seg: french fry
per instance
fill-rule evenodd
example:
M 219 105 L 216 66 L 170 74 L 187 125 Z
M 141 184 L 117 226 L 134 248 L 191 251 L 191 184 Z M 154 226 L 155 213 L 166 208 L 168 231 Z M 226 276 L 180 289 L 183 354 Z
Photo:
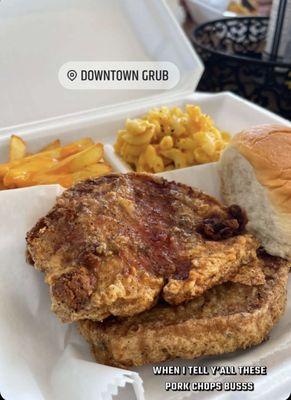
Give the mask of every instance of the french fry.
M 110 165 L 103 162 L 98 162 L 98 163 L 90 165 L 85 168 L 84 167 L 84 171 L 92 174 L 92 177 L 99 176 L 112 172 L 112 168 Z
M 61 143 L 59 139 L 57 139 L 53 141 L 41 149 L 40 152 L 43 152 L 56 149 L 57 148 L 61 147 Z
M 0 177 L 4 177 L 8 172 L 10 169 L 17 168 L 17 167 L 22 168 L 27 164 L 35 160 L 39 159 L 44 158 L 59 159 L 61 155 L 61 151 L 59 147 L 58 149 L 55 149 L 41 153 L 37 153 L 24 158 L 20 160 L 16 160 L 9 163 L 0 164 Z
M 82 151 L 78 153 L 68 157 L 60 161 L 49 169 L 48 173 L 61 173 L 65 174 L 74 172 L 79 171 L 85 167 L 92 164 L 96 163 L 102 159 L 103 155 L 103 145 L 99 143 L 93 145 Z
M 32 154 L 34 155 L 30 156 L 32 159 L 40 156 L 44 156 L 54 158 L 60 160 L 69 156 L 77 153 L 82 151 L 91 146 L 94 144 L 93 140 L 90 138 L 83 138 L 79 140 L 62 147 L 55 147 L 40 153 Z
M 60 157 L 61 159 L 77 153 L 93 145 L 94 143 L 94 141 L 90 138 L 84 138 L 79 140 L 65 146 L 61 148 L 61 152 Z
M 43 173 L 45 174 L 38 174 L 33 176 L 32 181 L 32 185 L 41 185 L 58 184 L 66 188 L 71 186 L 73 183 L 73 178 L 72 174 L 49 174 Z
M 86 167 L 83 170 L 73 173 L 73 184 L 86 179 L 98 177 L 110 173 L 112 170 L 111 166 L 107 164 L 100 162 L 99 163 L 93 164 Z
M 64 182 L 62 186 L 67 187 L 68 187 L 81 181 L 84 180 L 91 178 L 96 178 L 107 174 L 111 172 L 112 170 L 110 166 L 106 164 L 102 163 L 96 163 L 98 164 L 93 164 L 87 167 L 81 171 L 78 171 L 72 174 L 72 184 L 71 182 L 69 186 L 64 186 Z
M 26 143 L 19 137 L 15 135 L 12 135 L 10 139 L 9 152 L 9 160 L 12 161 L 19 160 L 24 158 L 26 153 Z
M 23 165 L 9 169 L 5 175 L 3 179 L 3 184 L 4 182 L 5 187 L 10 188 L 21 187 L 33 185 L 33 181 L 31 179 L 32 174 L 42 170 L 46 170 L 53 166 L 57 161 L 53 159 L 49 158 L 44 158 L 38 157 Z
M 62 159 L 66 157 L 77 153 L 93 145 L 93 142 L 91 138 L 84 138 L 74 142 L 66 146 L 53 149 L 41 153 L 37 153 L 19 160 L 16 160 L 9 163 L 0 164 L 0 177 L 4 177 L 4 176 L 10 169 L 18 166 L 23 165 L 31 161 L 40 157 L 48 157 L 54 159 Z
M 5 190 L 6 188 L 2 180 L 0 180 L 0 190 Z
M 11 137 L 10 146 L 10 162 L 2 164 L 0 164 L 0 190 L 45 184 L 59 184 L 66 188 L 82 180 L 101 176 L 110 173 L 112 170 L 111 166 L 105 163 L 103 159 L 103 145 L 99 143 L 95 144 L 91 138 L 84 138 L 71 143 L 62 147 L 59 138 L 53 141 L 43 148 L 40 152 L 30 155 L 26 154 L 26 146 L 24 141 L 15 135 Z
M 83 170 L 75 172 L 68 174 L 48 174 L 50 173 L 42 174 L 35 174 L 32 179 L 33 179 L 34 185 L 51 184 L 59 184 L 64 187 L 69 187 L 78 182 L 87 179 L 97 177 L 111 173 L 112 169 L 109 165 L 102 163 L 98 163 L 87 166 Z

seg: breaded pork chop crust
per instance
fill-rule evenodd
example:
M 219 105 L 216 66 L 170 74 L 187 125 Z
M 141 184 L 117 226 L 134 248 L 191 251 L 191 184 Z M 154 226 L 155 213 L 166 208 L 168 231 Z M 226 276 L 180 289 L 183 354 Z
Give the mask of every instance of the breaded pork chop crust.
M 83 182 L 64 192 L 57 200 L 56 204 L 46 217 L 42 218 L 27 235 L 28 251 L 36 268 L 45 272 L 47 283 L 51 286 L 52 308 L 61 320 L 65 322 L 88 318 L 95 320 L 102 320 L 110 315 L 127 316 L 136 314 L 153 307 L 160 295 L 170 304 L 178 304 L 199 295 L 209 288 L 233 277 L 242 265 L 255 260 L 257 243 L 253 237 L 242 233 L 244 226 L 244 215 L 238 207 L 222 207 L 214 198 L 187 186 L 145 174 L 135 174 L 114 174 Z
M 124 319 L 120 319 L 112 317 L 101 323 L 85 320 L 78 323 L 80 332 L 91 345 L 97 362 L 109 365 L 126 368 L 151 363 L 155 363 L 179 357 L 190 359 L 201 356 L 220 354 L 246 348 L 261 343 L 281 316 L 285 308 L 288 273 L 288 263 L 284 260 L 269 256 L 264 256 L 264 265 L 263 270 L 266 281 L 265 285 L 254 287 L 236 283 L 228 282 L 210 289 L 202 295 L 185 304 L 173 307 L 166 304 L 158 304 L 152 309 L 136 316 Z

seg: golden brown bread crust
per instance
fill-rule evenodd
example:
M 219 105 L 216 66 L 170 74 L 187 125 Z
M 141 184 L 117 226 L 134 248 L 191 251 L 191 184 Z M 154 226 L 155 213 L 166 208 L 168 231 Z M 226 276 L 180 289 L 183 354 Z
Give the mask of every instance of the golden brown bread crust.
M 65 322 L 88 318 L 95 320 L 102 320 L 110 315 L 127 316 L 137 314 L 154 306 L 160 294 L 171 304 L 178 304 L 199 295 L 209 288 L 231 278 L 238 272 L 240 267 L 256 258 L 257 241 L 250 235 L 242 233 L 246 219 L 239 207 L 233 206 L 228 208 L 221 206 L 214 198 L 187 186 L 145 174 L 132 174 L 113 174 L 80 183 L 65 192 L 58 198 L 55 206 L 46 217 L 42 218 L 27 235 L 28 250 L 36 268 L 45 272 L 47 283 L 51 286 L 52 308 L 61 320 Z
M 209 290 L 203 295 L 185 304 L 174 307 L 164 304 L 159 304 L 154 308 L 139 315 L 125 319 L 111 318 L 102 323 L 85 320 L 78 323 L 80 332 L 91 345 L 97 362 L 109 365 L 127 368 L 133 366 L 138 366 L 149 363 L 155 363 L 179 357 L 189 359 L 201 356 L 220 354 L 246 348 L 261 343 L 281 316 L 285 308 L 288 271 L 288 264 L 285 260 L 265 255 L 263 268 L 266 280 L 265 286 L 254 287 L 228 282 Z
M 268 194 L 273 205 L 281 212 L 291 214 L 291 204 L 290 200 L 291 196 L 291 128 L 280 125 L 260 125 L 241 132 L 234 136 L 231 143 L 249 162 L 253 166 L 256 177 L 260 184 L 268 190 Z

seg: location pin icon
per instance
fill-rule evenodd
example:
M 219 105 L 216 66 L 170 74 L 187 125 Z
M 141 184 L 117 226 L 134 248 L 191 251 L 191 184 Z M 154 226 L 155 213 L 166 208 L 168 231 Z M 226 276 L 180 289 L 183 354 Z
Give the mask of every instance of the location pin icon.
M 74 81 L 75 80 L 77 76 L 77 72 L 74 70 L 70 70 L 67 72 L 67 76 L 70 81 Z

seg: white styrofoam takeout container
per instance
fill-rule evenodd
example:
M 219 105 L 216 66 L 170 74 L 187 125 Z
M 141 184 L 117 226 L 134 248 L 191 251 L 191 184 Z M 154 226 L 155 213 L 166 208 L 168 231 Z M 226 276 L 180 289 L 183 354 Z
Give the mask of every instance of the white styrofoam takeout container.
M 233 12 L 227 11 L 227 7 L 230 0 L 223 0 L 219 1 L 219 0 L 214 1 L 200 0 L 185 0 L 188 9 L 191 16 L 196 23 L 200 24 L 217 19 L 219 19 L 238 16 Z
M 36 0 L 11 0 L 0 4 L 0 32 L 1 58 L 6 61 L 0 66 L 1 93 L 0 102 L 0 122 L 3 127 L 0 131 L 0 162 L 5 161 L 8 153 L 9 138 L 12 133 L 17 134 L 27 141 L 29 151 L 33 152 L 55 138 L 60 138 L 64 144 L 87 135 L 105 144 L 105 157 L 109 160 L 116 171 L 124 172 L 129 169 L 114 153 L 112 145 L 115 140 L 117 130 L 124 126 L 125 119 L 142 115 L 152 107 L 166 105 L 182 106 L 188 103 L 197 104 L 214 119 L 218 127 L 232 134 L 256 124 L 269 123 L 290 124 L 287 121 L 230 93 L 210 94 L 192 93 L 196 86 L 203 71 L 202 64 L 169 12 L 163 0 L 106 0 L 97 2 L 93 0 L 69 0 L 42 0 L 41 4 Z M 178 86 L 170 92 L 137 92 L 113 91 L 107 92 L 67 91 L 57 82 L 57 73 L 60 66 L 65 62 L 74 60 L 155 60 L 172 61 L 180 68 L 182 78 Z M 202 189 L 208 187 L 208 193 L 218 195 L 218 182 L 214 163 L 163 173 L 165 177 L 196 186 Z M 291 381 L 286 380 L 280 394 L 274 389 L 269 391 L 271 395 L 283 400 Z M 206 184 L 207 173 L 213 185 Z M 200 172 L 203 168 L 203 179 L 200 178 Z M 124 399 L 130 399 L 126 393 Z M 11 396 L 5 400 L 13 400 Z
M 181 71 L 181 80 L 171 93 L 192 92 L 196 86 L 203 70 L 202 64 L 163 0 L 40 0 L 11 0 L 0 2 L 0 43 L 1 47 L 0 58 L 0 127 L 11 126 L 93 109 L 103 113 L 110 109 L 116 109 L 121 103 L 143 101 L 150 98 L 168 97 L 168 91 L 131 90 L 67 90 L 58 82 L 58 71 L 65 62 L 73 61 L 172 61 Z

